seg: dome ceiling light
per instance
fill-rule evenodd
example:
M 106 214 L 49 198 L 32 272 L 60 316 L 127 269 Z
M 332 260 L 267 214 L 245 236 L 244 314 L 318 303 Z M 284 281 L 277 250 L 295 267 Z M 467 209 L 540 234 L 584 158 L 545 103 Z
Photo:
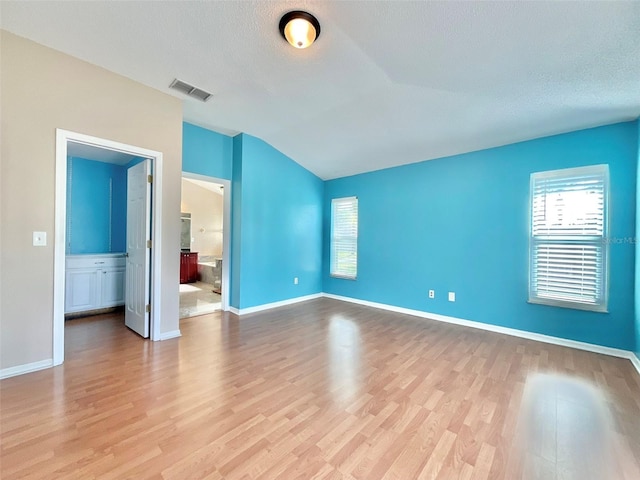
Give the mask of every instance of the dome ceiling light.
M 317 19 L 309 13 L 302 11 L 292 11 L 285 14 L 281 19 L 279 25 L 279 30 L 283 37 L 295 48 L 302 49 L 309 47 L 320 35 L 320 25 Z

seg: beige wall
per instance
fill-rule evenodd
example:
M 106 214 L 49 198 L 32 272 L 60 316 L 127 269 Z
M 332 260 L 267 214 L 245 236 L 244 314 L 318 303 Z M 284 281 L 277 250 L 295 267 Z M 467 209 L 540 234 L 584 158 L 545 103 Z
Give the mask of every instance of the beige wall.
M 223 239 L 223 196 L 193 183 L 183 179 L 182 183 L 181 212 L 191 213 L 192 238 L 191 251 L 199 253 L 199 258 L 205 255 L 222 257 Z
M 1 191 L 0 196 L 1 251 L 0 286 L 0 369 L 52 359 L 53 304 L 55 148 L 56 127 L 68 130 L 164 152 L 162 260 L 162 333 L 178 329 L 179 233 L 182 125 L 182 108 L 179 100 L 116 74 L 3 31 L 0 46 Z M 47 231 L 48 243 L 47 247 L 32 247 L 32 231 Z

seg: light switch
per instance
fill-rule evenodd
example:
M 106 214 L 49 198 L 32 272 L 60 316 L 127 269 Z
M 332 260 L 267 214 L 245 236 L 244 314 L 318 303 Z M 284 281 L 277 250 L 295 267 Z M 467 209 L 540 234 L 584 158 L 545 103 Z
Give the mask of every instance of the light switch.
M 47 242 L 46 238 L 47 236 L 46 232 L 35 232 L 34 230 L 33 235 L 33 246 L 46 246 Z

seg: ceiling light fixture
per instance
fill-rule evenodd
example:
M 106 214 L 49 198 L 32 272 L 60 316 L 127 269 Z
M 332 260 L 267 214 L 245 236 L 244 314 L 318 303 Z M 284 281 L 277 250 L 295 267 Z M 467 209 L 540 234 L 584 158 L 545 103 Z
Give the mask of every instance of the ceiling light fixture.
M 302 11 L 292 11 L 285 14 L 281 19 L 279 25 L 280 32 L 285 39 L 294 47 L 300 49 L 306 48 L 312 44 L 320 35 L 320 25 L 317 19 L 309 13 Z

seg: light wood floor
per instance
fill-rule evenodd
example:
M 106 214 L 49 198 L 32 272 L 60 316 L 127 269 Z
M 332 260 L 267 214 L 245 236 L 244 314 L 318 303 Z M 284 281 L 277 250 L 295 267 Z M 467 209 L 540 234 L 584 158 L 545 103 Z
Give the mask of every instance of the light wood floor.
M 1 479 L 60 479 L 311 479 L 457 479 L 640 479 L 640 382 L 629 361 L 381 311 L 324 298 L 268 312 L 241 317 L 220 313 L 182 320 L 182 338 L 161 342 L 144 341 L 121 325 L 122 318 L 106 316 L 69 322 L 66 331 L 66 361 L 63 366 L 1 381 Z

